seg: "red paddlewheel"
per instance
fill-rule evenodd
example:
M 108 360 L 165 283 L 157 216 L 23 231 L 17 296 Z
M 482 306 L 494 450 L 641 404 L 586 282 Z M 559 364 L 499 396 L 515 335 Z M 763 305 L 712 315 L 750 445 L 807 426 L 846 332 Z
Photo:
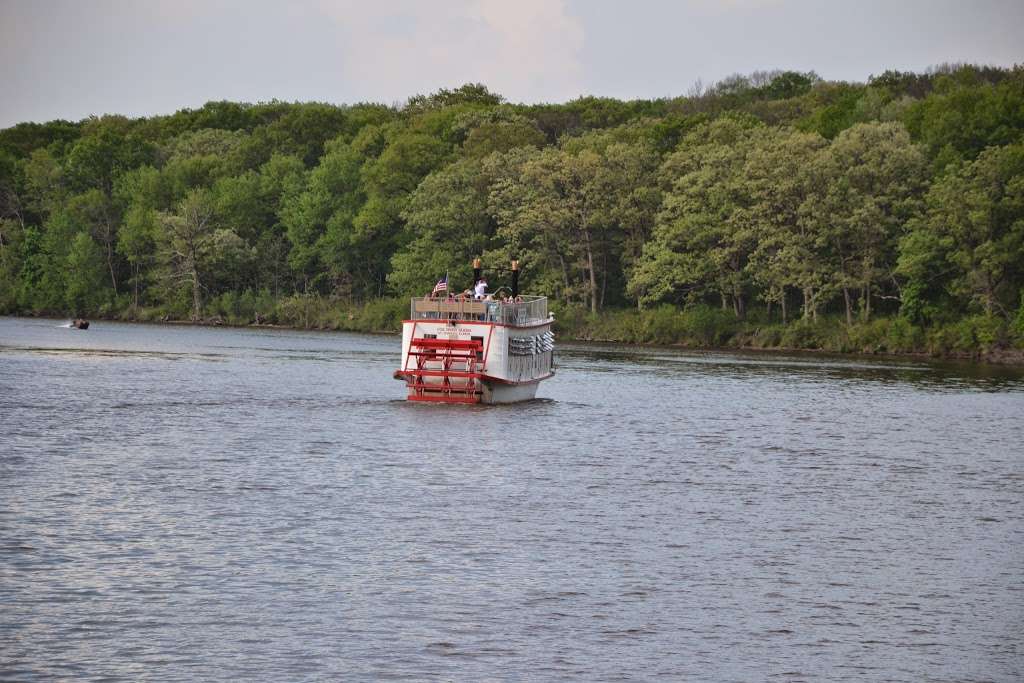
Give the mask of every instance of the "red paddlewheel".
M 478 403 L 481 397 L 480 382 L 481 374 L 478 370 L 479 355 L 482 351 L 482 343 L 477 340 L 463 340 L 416 338 L 411 341 L 408 356 L 409 360 L 415 359 L 416 368 L 406 368 L 407 385 L 409 389 L 408 400 L 431 402 L 460 403 Z

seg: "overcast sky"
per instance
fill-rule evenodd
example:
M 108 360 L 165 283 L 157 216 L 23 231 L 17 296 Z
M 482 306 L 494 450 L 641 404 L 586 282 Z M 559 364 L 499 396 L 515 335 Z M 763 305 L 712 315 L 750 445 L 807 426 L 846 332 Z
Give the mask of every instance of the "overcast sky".
M 25 120 L 80 119 L 92 114 L 119 113 L 134 116 L 167 113 L 213 100 L 259 101 L 402 102 L 412 95 L 479 81 L 514 102 L 559 102 L 590 94 L 623 98 L 650 98 L 685 94 L 698 78 L 707 84 L 731 74 L 778 68 L 815 71 L 825 79 L 862 81 L 889 68 L 918 71 L 936 63 L 965 61 L 1006 66 L 1024 62 L 1024 0 L 662 0 L 70 0 L 0 0 L 0 128 Z

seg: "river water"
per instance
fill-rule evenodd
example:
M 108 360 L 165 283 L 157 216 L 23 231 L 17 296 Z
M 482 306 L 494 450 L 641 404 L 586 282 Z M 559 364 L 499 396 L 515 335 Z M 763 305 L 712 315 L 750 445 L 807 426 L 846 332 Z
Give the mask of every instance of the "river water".
M 806 355 L 746 354 L 559 344 L 557 377 L 542 384 L 536 401 L 507 408 L 407 404 L 403 385 L 390 378 L 400 356 L 397 336 L 94 323 L 88 331 L 68 329 L 55 320 L 0 318 L 0 680 L 397 680 L 1020 681 L 1024 675 L 1024 375 L 1018 370 Z

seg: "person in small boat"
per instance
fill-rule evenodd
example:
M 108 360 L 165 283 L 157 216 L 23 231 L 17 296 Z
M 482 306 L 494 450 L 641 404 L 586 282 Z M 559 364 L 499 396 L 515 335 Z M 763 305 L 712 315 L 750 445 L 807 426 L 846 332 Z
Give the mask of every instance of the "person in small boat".
M 474 290 L 474 297 L 479 300 L 485 298 L 487 284 L 486 280 L 482 278 L 476 284 Z

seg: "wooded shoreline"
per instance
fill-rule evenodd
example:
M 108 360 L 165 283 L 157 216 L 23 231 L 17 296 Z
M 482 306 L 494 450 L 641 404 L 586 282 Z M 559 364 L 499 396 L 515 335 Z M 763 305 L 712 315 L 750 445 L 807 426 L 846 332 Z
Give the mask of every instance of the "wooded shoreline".
M 210 102 L 202 108 L 143 118 L 106 115 L 75 122 L 24 123 L 0 131 L 0 313 L 114 318 L 260 320 L 304 328 L 391 330 L 409 300 L 447 276 L 454 292 L 473 285 L 471 262 L 479 256 L 493 286 L 507 278 L 511 259 L 521 262 L 521 290 L 549 297 L 565 336 L 639 343 L 983 356 L 1024 350 L 1024 67 L 944 64 L 920 73 L 888 71 L 862 83 L 824 81 L 812 72 L 775 71 L 738 75 L 680 97 L 628 101 L 589 96 L 561 104 L 514 104 L 478 83 L 410 98 L 404 105 Z
M 570 342 L 632 346 L 643 348 L 671 348 L 707 351 L 725 351 L 825 354 L 869 358 L 901 358 L 932 361 L 951 361 L 993 366 L 1024 367 L 1024 349 L 1000 347 L 935 349 L 904 347 L 898 349 L 882 348 L 856 348 L 849 344 L 790 345 L 782 343 L 768 344 L 755 332 L 741 331 L 728 338 L 711 329 L 705 329 L 703 339 L 693 337 L 672 339 L 663 332 L 651 332 L 649 338 L 642 338 L 634 334 L 613 334 L 611 327 L 611 316 L 605 316 L 604 320 L 589 317 L 590 325 L 556 318 L 555 330 L 560 342 Z M 237 318 L 209 317 L 196 321 L 187 318 L 153 317 L 146 319 L 135 319 L 128 317 L 100 316 L 93 319 L 109 322 L 179 326 L 222 327 L 237 329 L 257 329 L 362 333 L 395 337 L 401 334 L 400 318 L 384 326 L 367 323 L 366 319 L 350 312 L 328 319 L 316 315 L 305 324 L 298 322 L 248 322 Z M 835 334 L 842 325 L 842 321 L 834 320 L 823 329 Z M 15 317 L 40 318 L 57 321 L 66 320 L 60 317 L 23 315 Z M 777 332 L 771 325 L 760 328 L 763 336 L 765 328 Z M 768 334 L 769 342 L 777 338 Z

